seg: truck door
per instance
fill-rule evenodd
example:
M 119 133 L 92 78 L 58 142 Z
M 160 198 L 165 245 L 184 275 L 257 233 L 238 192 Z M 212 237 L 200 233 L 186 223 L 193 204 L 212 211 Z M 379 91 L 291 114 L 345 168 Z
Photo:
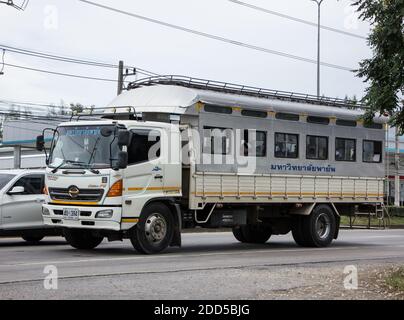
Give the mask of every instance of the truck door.
M 4 229 L 28 229 L 41 228 L 43 227 L 42 210 L 42 204 L 44 201 L 43 189 L 44 183 L 44 175 L 38 174 L 31 175 L 27 175 L 19 178 L 9 190 L 11 190 L 15 187 L 24 187 L 24 192 L 17 194 L 10 194 L 4 193 L 2 201 L 3 202 L 2 209 L 2 221 Z
M 165 174 L 160 155 L 160 145 L 161 131 L 154 129 L 131 129 L 132 136 L 131 143 L 128 147 L 128 166 L 125 171 L 124 188 L 128 196 L 133 197 L 134 195 L 143 196 L 149 193 L 155 193 L 162 192 L 164 184 L 164 174 Z

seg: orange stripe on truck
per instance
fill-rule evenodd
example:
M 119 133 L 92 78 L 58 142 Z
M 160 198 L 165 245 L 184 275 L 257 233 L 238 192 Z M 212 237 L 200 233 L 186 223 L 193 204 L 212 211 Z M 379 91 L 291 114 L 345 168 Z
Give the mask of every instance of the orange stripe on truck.
M 140 191 L 144 190 L 149 191 L 180 191 L 180 188 L 178 187 L 146 187 L 148 188 L 140 187 L 130 187 L 129 186 L 128 191 Z

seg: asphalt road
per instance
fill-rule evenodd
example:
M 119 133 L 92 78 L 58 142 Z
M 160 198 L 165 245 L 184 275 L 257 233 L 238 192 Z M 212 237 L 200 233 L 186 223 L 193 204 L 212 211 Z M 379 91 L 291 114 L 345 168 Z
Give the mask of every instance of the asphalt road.
M 253 299 L 281 298 L 283 292 L 296 288 L 314 286 L 322 286 L 330 271 L 340 273 L 335 279 L 342 279 L 344 266 L 353 264 L 364 270 L 371 266 L 381 266 L 391 264 L 404 264 L 404 230 L 342 230 L 339 238 L 330 248 L 303 248 L 297 247 L 290 236 L 275 236 L 263 245 L 248 245 L 237 242 L 231 233 L 195 233 L 183 234 L 183 248 L 171 248 L 162 254 L 147 256 L 136 253 L 129 242 L 105 242 L 93 251 L 82 251 L 76 250 L 67 245 L 62 238 L 47 238 L 39 245 L 31 246 L 18 239 L 0 239 L 0 299 L 87 299 L 91 298 L 112 299 Z M 56 266 L 58 275 L 57 290 L 48 290 L 44 288 L 44 268 L 49 265 Z

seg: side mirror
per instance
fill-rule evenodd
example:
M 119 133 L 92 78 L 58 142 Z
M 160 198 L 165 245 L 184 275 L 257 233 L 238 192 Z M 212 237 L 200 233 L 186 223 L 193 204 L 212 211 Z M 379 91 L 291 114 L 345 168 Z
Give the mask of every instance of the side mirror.
M 22 186 L 17 186 L 13 187 L 10 191 L 9 190 L 7 194 L 12 195 L 21 194 L 25 192 L 25 188 Z
M 36 149 L 39 151 L 43 151 L 45 148 L 45 142 L 44 137 L 43 135 L 39 135 L 38 137 L 37 135 L 36 142 Z
M 118 160 L 117 165 L 118 169 L 123 169 L 127 168 L 128 164 L 128 153 L 124 151 L 120 151 L 118 154 Z
M 113 134 L 113 129 L 110 127 L 102 127 L 101 131 L 101 135 L 104 137 L 108 137 L 111 136 L 112 132 Z
M 130 142 L 130 138 L 129 131 L 125 130 L 121 130 L 119 131 L 118 132 L 118 145 L 121 146 L 128 146 Z

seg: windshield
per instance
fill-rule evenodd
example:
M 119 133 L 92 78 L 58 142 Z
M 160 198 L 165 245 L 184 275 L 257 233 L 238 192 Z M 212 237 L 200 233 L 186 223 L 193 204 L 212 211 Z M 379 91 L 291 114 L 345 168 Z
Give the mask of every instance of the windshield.
M 99 125 L 97 126 L 77 126 L 59 127 L 55 136 L 55 140 L 50 154 L 49 163 L 49 167 L 72 168 L 82 167 L 85 168 L 110 168 L 116 160 L 115 158 L 119 150 L 116 138 L 114 134 L 115 130 L 115 126 L 109 125 Z M 101 134 L 101 128 L 110 128 L 110 135 L 106 137 Z
M 1 189 L 9 182 L 15 177 L 15 175 L 7 174 L 0 174 L 0 189 Z

